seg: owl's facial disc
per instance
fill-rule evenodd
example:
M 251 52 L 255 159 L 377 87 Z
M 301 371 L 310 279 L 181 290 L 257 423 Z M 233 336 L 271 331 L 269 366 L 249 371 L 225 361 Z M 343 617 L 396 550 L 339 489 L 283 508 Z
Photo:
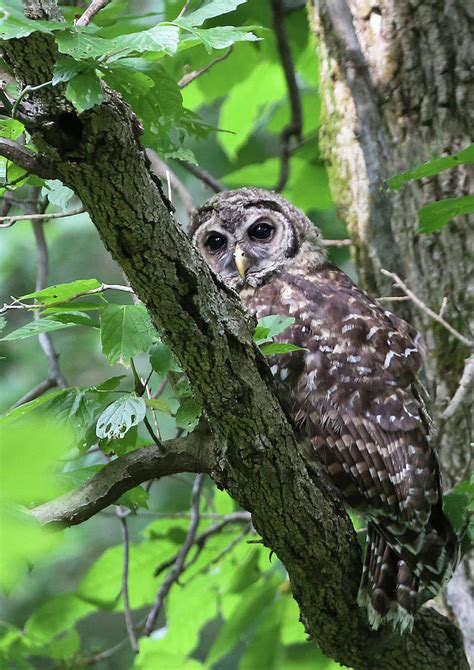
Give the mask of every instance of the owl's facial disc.
M 248 207 L 237 219 L 230 221 L 223 221 L 215 214 L 198 228 L 192 240 L 207 262 L 216 273 L 220 274 L 229 285 L 238 289 L 245 285 L 256 286 L 269 274 L 273 272 L 284 263 L 287 258 L 294 253 L 294 232 L 282 215 L 277 212 L 269 211 L 263 212 L 259 207 Z

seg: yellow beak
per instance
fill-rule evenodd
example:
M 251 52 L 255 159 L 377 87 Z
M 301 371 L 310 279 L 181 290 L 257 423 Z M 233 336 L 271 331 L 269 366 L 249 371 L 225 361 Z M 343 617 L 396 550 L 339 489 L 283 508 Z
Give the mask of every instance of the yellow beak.
M 243 280 L 245 277 L 246 271 L 248 267 L 247 259 L 246 258 L 245 253 L 237 243 L 234 252 L 234 258 L 237 269 Z

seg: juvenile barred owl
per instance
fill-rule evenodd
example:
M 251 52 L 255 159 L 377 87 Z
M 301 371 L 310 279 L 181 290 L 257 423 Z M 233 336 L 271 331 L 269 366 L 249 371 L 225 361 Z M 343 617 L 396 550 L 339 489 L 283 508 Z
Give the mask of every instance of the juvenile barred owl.
M 245 188 L 216 195 L 194 214 L 190 229 L 191 239 L 211 268 L 230 286 L 239 291 L 244 304 L 259 318 L 271 314 L 290 315 L 296 321 L 278 338 L 308 349 L 273 358 L 272 367 L 282 399 L 299 428 L 301 444 L 310 444 L 306 456 L 318 462 L 347 505 L 367 515 L 367 543 L 358 603 L 367 607 L 369 620 L 375 630 L 385 621 L 402 631 L 411 628 L 416 608 L 439 591 L 451 575 L 457 560 L 458 540 L 442 510 L 440 477 L 436 457 L 429 443 L 429 421 L 417 391 L 415 376 L 421 362 L 420 336 L 409 324 L 382 308 L 354 284 L 342 271 L 327 261 L 318 239 L 320 234 L 304 214 L 279 195 L 259 189 Z

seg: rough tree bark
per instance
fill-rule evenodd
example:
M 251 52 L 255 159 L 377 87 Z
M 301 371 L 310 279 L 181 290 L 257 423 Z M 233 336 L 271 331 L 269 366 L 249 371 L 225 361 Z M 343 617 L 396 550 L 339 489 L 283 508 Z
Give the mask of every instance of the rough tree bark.
M 185 450 L 179 457 L 161 460 L 165 474 L 173 467 L 195 469 L 200 466 L 252 513 L 254 524 L 267 546 L 271 547 L 286 565 L 306 629 L 327 654 L 348 665 L 363 670 L 467 668 L 460 632 L 446 617 L 426 608 L 416 618 L 414 631 L 401 637 L 389 631 L 373 633 L 368 627 L 364 612 L 355 605 L 360 571 L 360 553 L 350 522 L 338 503 L 314 485 L 299 454 L 292 431 L 273 394 L 271 374 L 251 339 L 251 325 L 236 297 L 224 289 L 210 273 L 174 221 L 158 180 L 152 176 L 146 156 L 139 142 L 140 126 L 128 106 L 114 93 L 107 90 L 103 104 L 79 115 L 61 94 L 61 89 L 47 87 L 28 93 L 24 100 L 34 142 L 57 177 L 74 189 L 89 212 L 107 248 L 124 269 L 136 293 L 147 306 L 154 321 L 189 378 L 194 391 L 202 402 L 215 443 L 210 453 L 204 449 L 195 460 Z M 41 84 L 50 79 L 56 52 L 51 36 L 36 33 L 26 38 L 5 43 L 2 48 L 21 86 Z M 141 468 L 136 463 L 137 454 L 123 468 L 133 467 L 133 475 L 125 471 L 131 486 L 152 473 L 160 474 L 159 460 L 153 450 L 140 455 L 155 462 Z M 47 16 L 51 2 L 34 0 L 34 8 Z M 94 493 L 88 488 L 84 493 L 87 500 Z
M 393 295 L 393 288 L 380 271 L 381 267 L 397 272 L 426 304 L 438 312 L 446 296 L 445 318 L 467 335 L 473 310 L 474 284 L 472 280 L 473 220 L 459 217 L 437 234 L 417 234 L 418 208 L 431 201 L 469 194 L 472 166 L 464 166 L 409 185 L 394 193 L 385 188 L 383 180 L 442 154 L 453 154 L 471 143 L 474 124 L 474 2 L 460 0 L 308 0 L 308 12 L 317 37 L 321 64 L 323 106 L 322 149 L 329 163 L 332 192 L 347 221 L 355 246 L 355 258 L 362 284 L 375 295 Z M 398 303 L 398 310 L 418 327 L 428 347 L 425 370 L 427 387 L 432 400 L 431 412 L 438 430 L 436 438 L 446 489 L 467 477 L 471 461 L 472 427 L 468 398 L 447 422 L 441 417 L 459 382 L 468 350 L 437 323 L 408 303 Z M 464 561 L 450 587 L 452 607 L 457 614 L 474 658 L 473 587 L 468 578 L 474 568 Z

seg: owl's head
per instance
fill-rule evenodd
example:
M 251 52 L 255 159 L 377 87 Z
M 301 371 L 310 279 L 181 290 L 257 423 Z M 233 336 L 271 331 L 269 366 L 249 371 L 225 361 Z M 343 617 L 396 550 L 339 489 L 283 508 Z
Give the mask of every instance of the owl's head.
M 300 254 L 311 257 L 313 266 L 324 262 L 325 255 L 318 243 L 319 231 L 303 213 L 284 198 L 276 193 L 257 188 L 243 188 L 219 193 L 194 212 L 189 230 L 192 241 L 211 268 L 232 288 L 239 289 L 246 285 L 257 286 L 292 262 Z

